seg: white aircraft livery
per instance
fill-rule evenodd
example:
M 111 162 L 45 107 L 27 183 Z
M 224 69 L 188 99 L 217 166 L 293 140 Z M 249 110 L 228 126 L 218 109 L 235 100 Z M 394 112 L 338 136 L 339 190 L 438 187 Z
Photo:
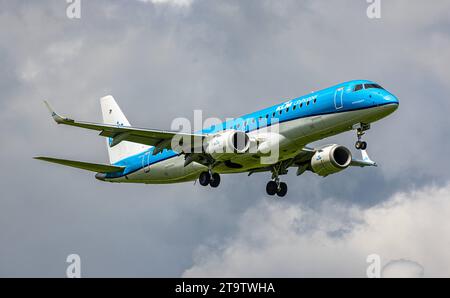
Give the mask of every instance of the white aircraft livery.
M 288 173 L 288 168 L 296 168 L 297 176 L 309 171 L 324 177 L 341 171 L 350 166 L 366 167 L 377 165 L 369 157 L 366 150 L 368 144 L 361 139 L 371 124 L 391 114 L 398 108 L 399 103 L 398 98 L 373 81 L 357 80 L 344 83 L 294 99 L 256 112 L 215 124 L 194 132 L 168 131 L 132 127 L 112 96 L 103 97 L 100 101 L 103 118 L 103 123 L 81 122 L 59 115 L 45 102 L 54 120 L 58 123 L 97 131 L 106 138 L 110 164 L 101 164 L 46 157 L 35 157 L 36 159 L 95 172 L 98 180 L 110 182 L 160 184 L 185 182 L 198 180 L 202 186 L 218 187 L 221 180 L 221 174 L 267 172 L 271 174 L 271 178 L 266 187 L 267 195 L 283 197 L 287 192 L 287 185 L 278 178 Z M 355 159 L 348 148 L 337 143 L 313 148 L 307 144 L 354 129 L 357 137 L 355 146 L 361 153 L 361 159 Z

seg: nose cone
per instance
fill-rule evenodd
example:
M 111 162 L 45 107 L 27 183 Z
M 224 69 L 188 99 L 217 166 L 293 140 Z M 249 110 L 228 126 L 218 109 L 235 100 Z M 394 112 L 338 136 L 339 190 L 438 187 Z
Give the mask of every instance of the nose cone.
M 392 105 L 397 105 L 397 106 L 399 105 L 399 101 L 397 97 L 392 94 L 388 94 L 384 96 L 385 103 L 386 102 L 394 104 Z
M 397 97 L 391 94 L 388 94 L 383 97 L 384 105 L 383 105 L 387 113 L 390 114 L 397 110 L 399 105 L 399 101 Z

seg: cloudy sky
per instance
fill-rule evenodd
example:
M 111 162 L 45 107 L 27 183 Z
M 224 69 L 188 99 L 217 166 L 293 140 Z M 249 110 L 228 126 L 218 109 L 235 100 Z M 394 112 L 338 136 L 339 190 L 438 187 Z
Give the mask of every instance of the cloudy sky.
M 378 254 L 387 277 L 400 271 L 409 276 L 450 276 L 450 174 L 448 170 L 450 137 L 450 1 L 434 0 L 432 4 L 417 0 L 382 0 L 381 20 L 366 18 L 366 0 L 282 0 L 211 1 L 203 0 L 111 0 L 81 1 L 81 19 L 66 18 L 66 0 L 20 1 L 0 0 L 0 112 L 2 141 L 0 148 L 0 277 L 65 277 L 66 257 L 73 253 L 80 254 L 82 275 L 88 277 L 271 276 L 294 277 L 325 276 L 366 276 L 367 255 Z M 42 103 L 43 98 L 50 100 L 57 110 L 81 120 L 101 121 L 99 98 L 107 94 L 113 94 L 133 125 L 168 130 L 175 117 L 193 118 L 193 109 L 202 109 L 205 117 L 234 117 L 350 79 L 370 79 L 378 82 L 400 98 L 401 108 L 390 117 L 374 125 L 367 135 L 371 157 L 381 165 L 375 169 L 350 169 L 324 179 L 311 173 L 298 177 L 291 171 L 284 179 L 289 185 L 289 196 L 275 201 L 264 194 L 269 174 L 223 176 L 221 187 L 213 191 L 190 183 L 164 186 L 107 184 L 94 180 L 94 174 L 31 160 L 34 155 L 47 155 L 96 162 L 107 162 L 104 140 L 92 132 L 54 125 Z M 336 142 L 352 148 L 355 140 L 352 132 L 320 142 Z

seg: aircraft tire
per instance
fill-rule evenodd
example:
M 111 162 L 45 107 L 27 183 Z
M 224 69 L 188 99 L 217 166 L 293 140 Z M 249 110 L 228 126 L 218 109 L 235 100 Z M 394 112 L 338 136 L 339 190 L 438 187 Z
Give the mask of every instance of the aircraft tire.
M 210 182 L 210 186 L 214 188 L 217 188 L 219 186 L 221 179 L 219 174 L 217 173 L 213 173 L 212 176 L 212 178 Z
M 206 186 L 210 184 L 211 178 L 210 174 L 208 173 L 210 172 L 202 172 L 199 177 L 199 182 L 202 186 Z
M 278 187 L 276 182 L 274 181 L 270 181 L 267 183 L 266 190 L 267 194 L 271 196 L 275 195 L 277 191 Z
M 280 183 L 280 188 L 278 189 L 277 194 L 280 197 L 284 197 L 287 193 L 288 187 L 287 189 L 287 184 L 283 182 Z

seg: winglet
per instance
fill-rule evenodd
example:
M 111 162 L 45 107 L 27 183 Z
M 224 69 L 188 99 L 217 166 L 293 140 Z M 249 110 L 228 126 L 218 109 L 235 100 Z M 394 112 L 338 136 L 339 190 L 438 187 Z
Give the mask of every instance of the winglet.
M 65 118 L 56 113 L 48 102 L 49 101 L 44 100 L 44 103 L 49 111 L 52 117 L 55 121 L 55 122 L 59 124 L 68 121 L 74 121 L 68 118 Z

